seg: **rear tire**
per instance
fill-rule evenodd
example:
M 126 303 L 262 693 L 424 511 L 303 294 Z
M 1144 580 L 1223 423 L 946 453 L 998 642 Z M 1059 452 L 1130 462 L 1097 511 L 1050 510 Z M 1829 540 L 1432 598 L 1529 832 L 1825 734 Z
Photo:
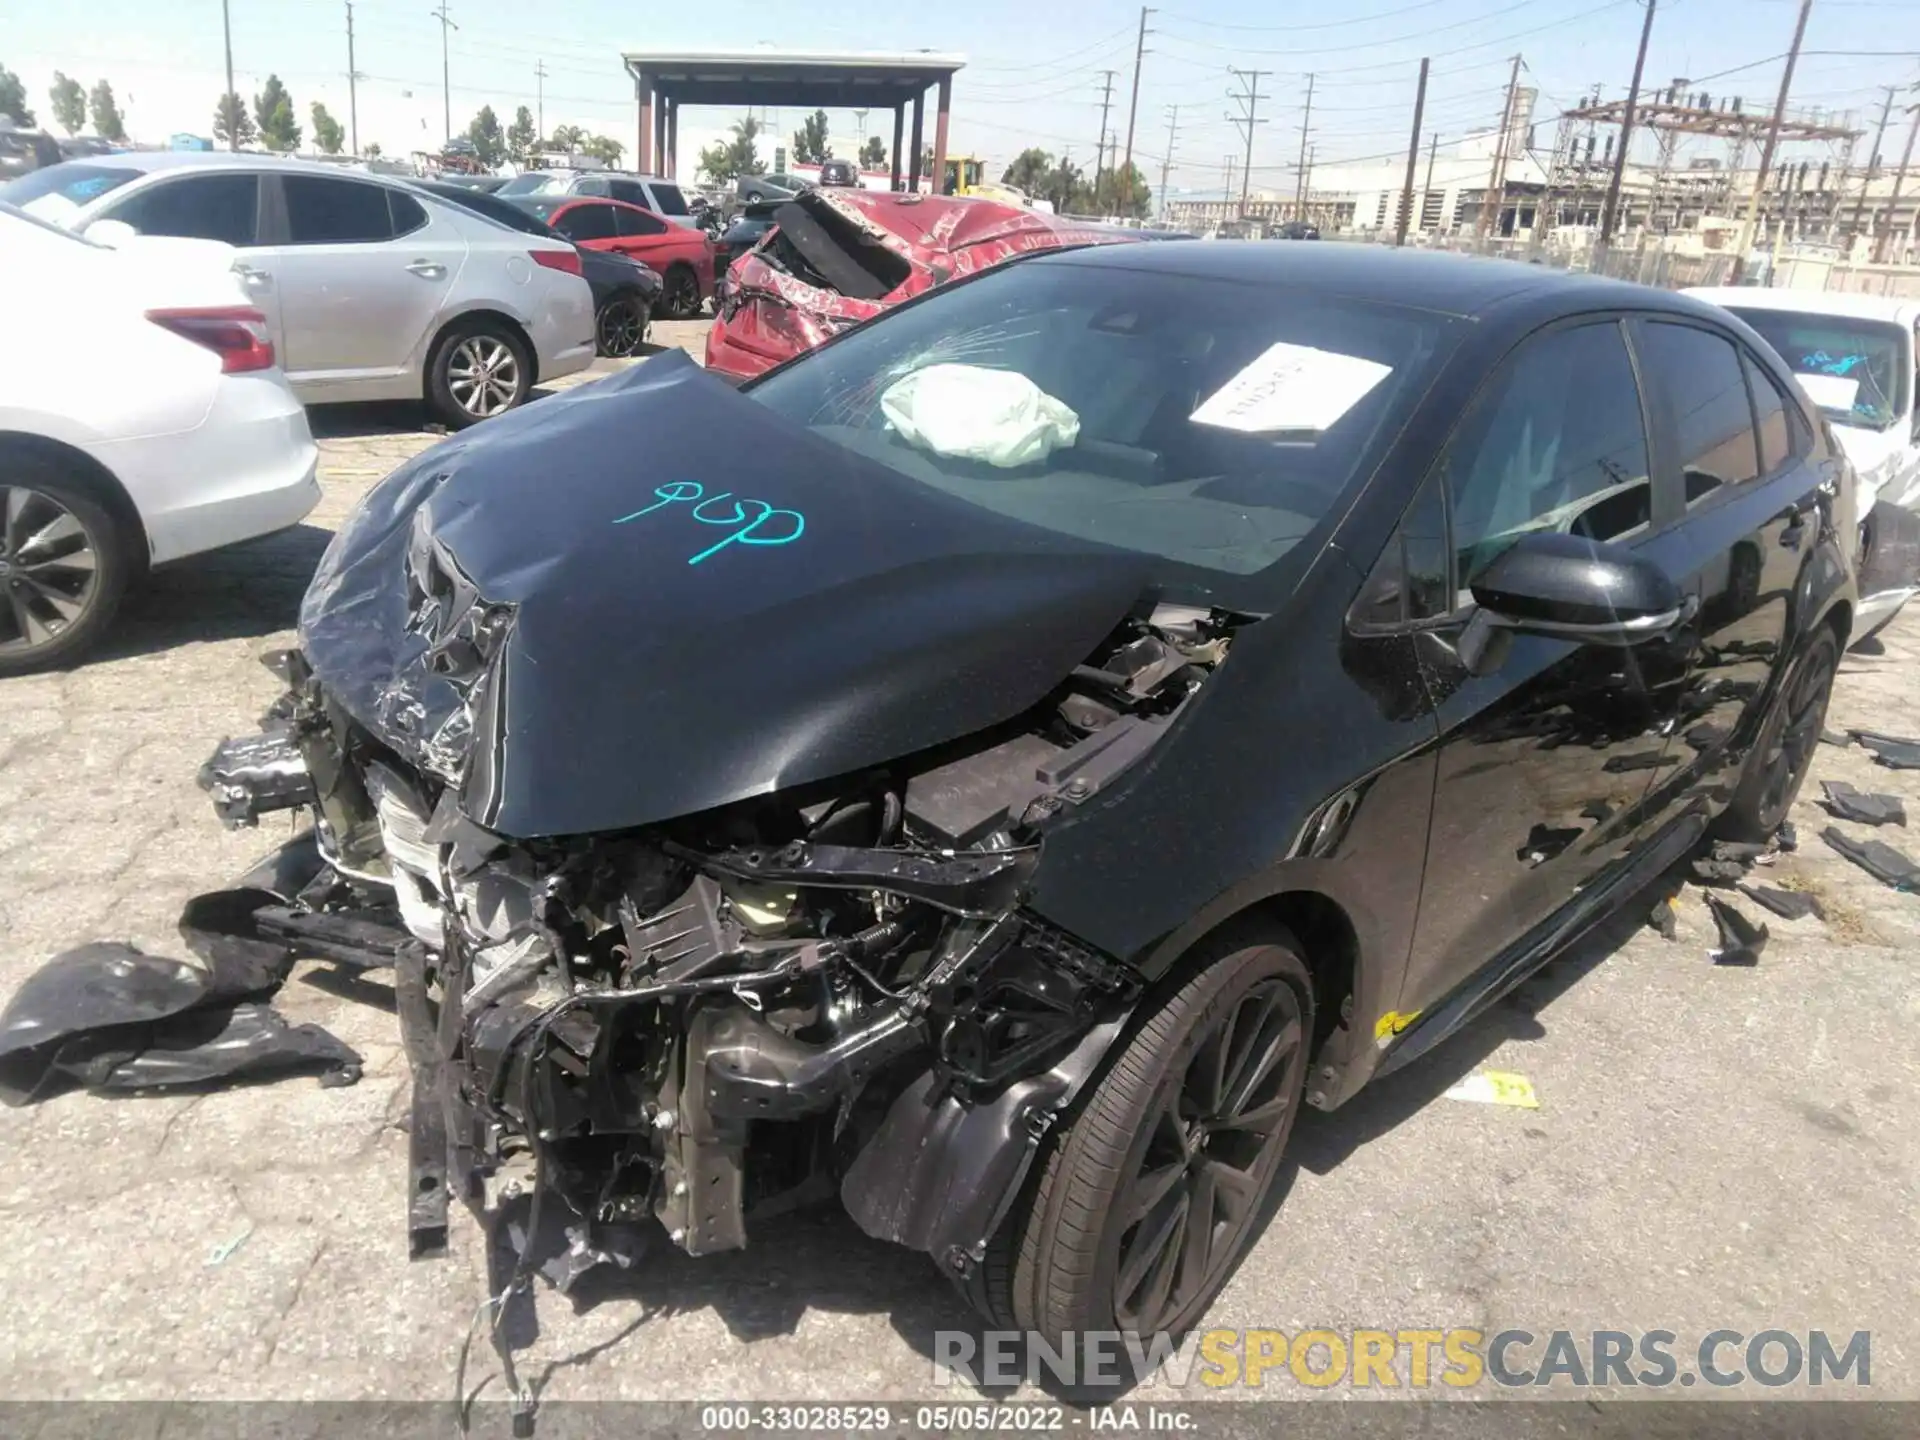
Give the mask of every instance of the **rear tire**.
M 439 339 L 429 357 L 427 368 L 427 403 L 435 418 L 456 431 L 518 407 L 526 400 L 533 383 L 533 364 L 525 342 L 507 323 L 487 316 L 455 322 Z
M 651 318 L 649 305 L 638 292 L 625 292 L 611 297 L 601 308 L 596 317 L 596 351 L 602 356 L 614 358 L 630 358 L 639 353 L 646 343 Z
M 963 1290 L 993 1326 L 1036 1331 L 1057 1347 L 1069 1332 L 1117 1329 L 1178 1335 L 1195 1324 L 1230 1276 L 1263 1218 L 1304 1090 L 1313 1025 L 1312 982 L 1295 941 L 1277 929 L 1252 939 L 1244 932 L 1210 944 L 1198 967 L 1149 1014 L 1091 1090 L 1072 1120 L 1051 1139 L 1028 1186 Z
M 0 677 L 67 664 L 97 642 L 110 623 L 139 564 L 133 535 L 107 510 L 86 481 L 58 463 L 36 455 L 0 452 Z
M 663 277 L 664 284 L 661 302 L 662 312 L 668 318 L 678 320 L 694 319 L 698 316 L 703 303 L 696 274 L 688 265 L 676 262 L 668 267 Z
M 1786 818 L 1807 775 L 1823 729 L 1840 652 L 1834 630 L 1823 624 L 1789 667 L 1743 769 L 1733 798 L 1715 825 L 1715 834 L 1736 841 L 1762 843 L 1772 836 Z

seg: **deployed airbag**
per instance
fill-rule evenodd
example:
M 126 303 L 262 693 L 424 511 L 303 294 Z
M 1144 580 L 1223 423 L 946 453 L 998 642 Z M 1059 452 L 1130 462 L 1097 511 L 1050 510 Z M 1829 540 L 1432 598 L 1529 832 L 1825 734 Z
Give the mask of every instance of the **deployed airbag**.
M 1002 468 L 1014 468 L 1043 462 L 1055 449 L 1073 446 L 1080 432 L 1079 416 L 1065 403 L 1041 390 L 1032 380 L 1018 373 L 962 364 L 935 364 L 911 373 L 890 385 L 881 398 L 881 407 L 894 431 L 909 443 L 943 457 L 976 461 Z

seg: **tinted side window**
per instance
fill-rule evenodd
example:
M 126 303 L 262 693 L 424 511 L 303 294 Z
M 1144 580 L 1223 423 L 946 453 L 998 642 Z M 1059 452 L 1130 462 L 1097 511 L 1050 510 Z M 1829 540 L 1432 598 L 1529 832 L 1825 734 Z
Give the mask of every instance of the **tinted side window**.
M 574 185 L 572 193 L 584 196 L 606 197 L 611 195 L 611 182 L 601 177 L 590 177 L 581 180 Z
M 1695 505 L 1721 488 L 1753 480 L 1761 473 L 1751 406 L 1738 354 L 1730 340 L 1694 327 L 1654 321 L 1642 329 L 1649 387 L 1665 396 L 1672 416 L 1688 506 Z
M 1771 476 L 1806 450 L 1800 429 L 1790 422 L 1790 406 L 1768 374 L 1749 357 L 1743 356 L 1756 416 L 1760 450 L 1760 473 Z
M 618 233 L 622 236 L 651 236 L 666 233 L 670 227 L 667 223 L 653 215 L 640 211 L 627 209 L 617 211 Z
M 107 218 L 123 221 L 144 235 L 216 240 L 240 247 L 255 244 L 258 200 L 258 179 L 250 175 L 219 174 L 189 176 L 162 182 L 134 194 L 107 212 Z
M 553 224 L 567 238 L 576 242 L 611 238 L 616 234 L 613 207 L 607 205 L 585 204 L 572 207 L 554 219 Z
M 627 203 L 644 207 L 648 207 L 650 203 L 646 190 L 639 182 L 628 180 L 609 180 L 606 191 L 594 193 L 607 193 L 613 198 Z
M 297 245 L 376 243 L 391 239 L 394 232 L 385 187 L 326 177 L 289 175 L 281 177 L 287 213 L 289 243 Z
M 1448 447 L 1441 466 L 1450 490 L 1461 586 L 1469 585 L 1478 569 L 1524 532 L 1538 530 L 1571 533 L 1599 540 L 1622 539 L 1651 523 L 1651 488 L 1646 431 L 1632 365 L 1618 324 L 1604 322 L 1551 331 L 1523 342 L 1477 399 Z
M 427 212 L 418 202 L 397 190 L 389 190 L 387 194 L 391 222 L 392 234 L 397 237 L 425 227 L 428 222 Z
M 673 216 L 683 216 L 689 213 L 682 193 L 675 185 L 651 182 L 649 187 L 652 192 L 653 203 L 649 207 L 664 215 Z
M 1383 551 L 1351 612 L 1355 623 L 1364 626 L 1387 626 L 1442 617 L 1452 609 L 1454 590 L 1449 576 L 1450 554 L 1447 542 L 1444 503 L 1438 475 L 1426 480 Z

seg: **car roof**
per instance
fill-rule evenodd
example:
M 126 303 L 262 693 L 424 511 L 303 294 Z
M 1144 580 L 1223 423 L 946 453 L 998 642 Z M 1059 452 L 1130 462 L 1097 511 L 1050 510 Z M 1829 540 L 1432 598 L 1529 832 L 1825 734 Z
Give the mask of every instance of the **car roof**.
M 604 205 L 645 214 L 664 220 L 668 218 L 646 207 L 604 196 L 568 194 L 564 195 L 551 195 L 518 194 L 495 197 L 523 207 L 544 206 L 557 210 L 592 205 Z
M 571 167 L 544 167 L 538 170 L 522 172 L 525 174 L 534 174 L 577 177 L 594 176 L 642 181 L 647 183 L 673 185 L 678 189 L 679 182 L 669 178 L 646 173 L 599 169 L 590 170 Z
M 1920 300 L 1840 292 L 1810 291 L 1756 287 L 1699 287 L 1686 290 L 1685 294 L 1723 307 L 1778 310 L 1809 314 L 1871 319 L 1910 324 L 1920 319 Z
M 385 175 L 351 168 L 345 165 L 253 152 L 127 151 L 80 158 L 69 163 L 83 164 L 96 168 L 116 168 L 148 173 L 169 170 L 212 169 L 235 167 L 309 174 L 340 174 L 389 182 L 411 178 Z
M 1312 244 L 1277 240 L 1112 245 L 1074 249 L 1037 257 L 1030 263 L 1084 266 L 1307 288 L 1466 317 L 1523 293 L 1560 300 L 1569 312 L 1582 308 L 1667 309 L 1698 315 L 1711 315 L 1710 307 L 1687 301 L 1674 292 L 1508 260 L 1335 241 Z

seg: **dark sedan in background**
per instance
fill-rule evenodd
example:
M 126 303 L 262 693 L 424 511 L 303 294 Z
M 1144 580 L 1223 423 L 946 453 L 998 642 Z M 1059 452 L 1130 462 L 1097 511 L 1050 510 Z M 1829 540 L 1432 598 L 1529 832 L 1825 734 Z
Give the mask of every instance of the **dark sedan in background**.
M 647 341 L 651 319 L 664 287 L 662 277 L 647 265 L 629 257 L 575 245 L 582 261 L 582 273 L 592 292 L 595 309 L 596 350 L 601 356 L 628 357 L 641 353 Z M 557 240 L 568 239 L 523 206 L 460 182 L 419 180 L 410 183 L 431 194 L 515 230 Z
M 1806 773 L 1854 609 L 1851 472 L 1778 356 L 1726 312 L 1670 293 L 1528 266 L 1357 246 L 1098 246 L 1013 261 L 929 290 L 735 390 L 676 353 L 472 430 L 395 471 L 344 524 L 308 591 L 275 732 L 221 747 L 205 780 L 230 823 L 300 806 L 321 817 L 277 871 L 273 933 L 395 967 L 420 1124 L 455 1143 L 414 1147 L 412 1224 L 444 1242 L 446 1199 L 504 1174 L 554 1208 L 517 1274 L 559 1253 L 640 1264 L 638 1226 L 697 1256 L 737 1248 L 784 1197 L 835 1194 L 868 1233 L 930 1253 L 996 1326 L 1038 1332 L 1063 1354 L 1073 1331 L 1184 1332 L 1199 1319 L 1266 1218 L 1299 1109 L 1335 1107 L 1433 1047 L 1711 834 L 1758 842 L 1776 831 Z

